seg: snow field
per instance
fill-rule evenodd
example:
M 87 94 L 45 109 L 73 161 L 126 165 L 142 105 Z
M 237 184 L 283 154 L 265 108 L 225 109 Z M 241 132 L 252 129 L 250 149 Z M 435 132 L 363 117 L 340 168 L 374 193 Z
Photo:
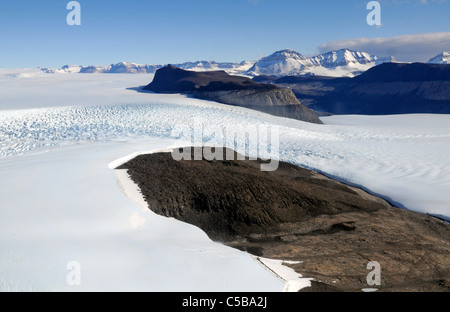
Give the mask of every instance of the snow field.
M 199 291 L 281 291 L 284 283 L 269 273 L 248 255 L 212 242 L 197 228 L 177 221 L 156 216 L 122 193 L 136 199 L 137 190 L 127 182 L 125 175 L 108 167 L 128 155 L 184 145 L 201 139 L 192 129 L 195 120 L 202 120 L 203 136 L 211 144 L 223 144 L 223 129 L 229 127 L 238 132 L 245 132 L 261 124 L 278 127 L 280 135 L 279 158 L 320 172 L 380 195 L 405 208 L 450 219 L 450 115 L 348 116 L 323 117 L 324 125 L 317 125 L 267 115 L 256 111 L 193 99 L 182 95 L 162 95 L 137 92 L 129 89 L 149 82 L 146 75 L 88 75 L 76 74 L 46 75 L 29 70 L 24 71 L 0 70 L 0 291 L 37 290 L 88 291 L 92 290 Z M 77 261 L 81 267 L 81 286 L 67 285 L 67 263 Z M 229 147 L 255 155 L 256 151 L 244 141 L 226 142 Z

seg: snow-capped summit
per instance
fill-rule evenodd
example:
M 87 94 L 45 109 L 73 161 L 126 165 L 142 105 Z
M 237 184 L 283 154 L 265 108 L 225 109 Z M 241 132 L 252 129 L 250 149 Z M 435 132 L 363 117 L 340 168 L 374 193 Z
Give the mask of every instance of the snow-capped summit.
M 340 66 L 355 65 L 364 65 L 370 63 L 374 63 L 377 59 L 377 57 L 365 52 L 356 51 L 352 51 L 347 49 L 342 49 L 337 51 L 333 51 L 310 58 L 314 64 L 319 66 L 323 66 L 328 68 L 332 68 Z
M 127 62 L 119 62 L 119 63 L 111 65 L 111 67 L 109 71 L 113 73 L 145 73 L 146 71 L 142 66 L 135 63 Z
M 307 58 L 297 52 L 290 50 L 282 50 L 262 59 L 255 64 L 247 73 L 253 75 L 272 75 L 276 76 L 299 75 L 311 75 L 338 76 L 354 76 L 384 62 L 392 62 L 394 58 L 380 58 L 365 52 L 342 49 L 343 50 L 333 51 L 323 54 Z
M 153 73 L 158 69 L 162 67 L 161 65 L 142 65 L 134 63 L 128 62 L 122 62 L 115 64 L 111 65 L 110 69 L 107 71 L 110 73 Z
M 295 51 L 288 49 L 284 49 L 286 50 L 281 50 L 274 53 L 267 57 L 262 58 L 259 62 L 265 61 L 269 62 L 268 61 L 284 60 L 286 61 L 290 59 L 298 60 L 299 61 L 305 60 L 308 59 L 301 54 Z
M 81 66 L 75 65 L 66 65 L 61 68 L 61 69 L 66 72 L 71 73 L 75 73 L 80 71 L 81 70 Z
M 51 68 L 39 68 L 40 71 L 44 73 L 52 73 L 50 74 L 57 73 L 79 73 L 83 67 L 78 65 L 65 65 L 62 67 L 57 69 Z
M 100 66 L 93 65 L 89 66 L 83 66 L 81 67 L 79 72 L 82 73 L 109 73 L 111 66 L 105 65 L 107 66 Z
M 434 64 L 450 64 L 450 52 L 443 52 L 429 60 L 429 62 L 427 63 Z
M 285 50 L 278 51 L 268 56 L 263 58 L 257 62 L 248 70 L 247 74 L 252 75 L 274 75 L 281 76 L 286 74 L 284 73 L 296 74 L 300 74 L 301 70 L 305 67 L 312 66 L 311 62 L 305 57 L 301 54 L 297 52 L 292 50 L 287 49 Z
M 198 61 L 196 62 L 187 62 L 179 64 L 175 64 L 174 66 L 185 70 L 198 71 L 215 71 L 222 70 L 232 75 L 235 74 L 240 74 L 248 70 L 253 66 L 255 62 L 244 61 L 240 63 L 221 62 L 223 63 L 212 61 Z

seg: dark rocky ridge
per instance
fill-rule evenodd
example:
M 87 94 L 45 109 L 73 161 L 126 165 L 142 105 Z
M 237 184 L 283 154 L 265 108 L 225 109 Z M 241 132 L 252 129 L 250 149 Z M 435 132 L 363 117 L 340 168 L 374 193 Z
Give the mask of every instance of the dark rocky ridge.
M 203 99 L 216 101 L 221 103 L 245 107 L 282 117 L 292 118 L 308 122 L 323 124 L 315 113 L 300 103 L 291 90 L 287 89 L 281 89 L 274 85 L 257 83 L 246 77 L 232 76 L 223 71 L 201 72 L 186 71 L 170 65 L 158 70 L 155 75 L 154 80 L 143 89 L 149 91 L 161 93 L 188 93 L 198 98 Z
M 368 273 L 366 266 L 369 261 L 379 261 L 382 267 L 382 286 L 377 288 L 387 291 L 450 291 L 450 225 L 433 217 L 393 207 L 383 200 L 370 195 L 359 189 L 347 186 L 316 173 L 287 163 L 282 163 L 276 172 L 260 172 L 261 161 L 206 161 L 173 161 L 170 152 L 139 156 L 116 169 L 127 169 L 131 177 L 139 186 L 151 210 L 161 215 L 175 218 L 202 228 L 211 238 L 258 256 L 303 262 L 291 266 L 306 277 L 313 277 L 318 281 L 311 290 L 359 291 L 368 287 L 365 279 Z
M 337 114 L 363 114 L 374 115 L 420 113 L 433 113 L 446 114 L 450 113 L 450 65 L 416 63 L 412 64 L 392 63 L 386 63 L 370 69 L 361 75 L 354 78 L 306 77 L 285 77 L 278 79 L 269 76 L 253 78 L 256 81 L 270 83 L 282 87 L 291 89 L 304 105 L 316 111 Z

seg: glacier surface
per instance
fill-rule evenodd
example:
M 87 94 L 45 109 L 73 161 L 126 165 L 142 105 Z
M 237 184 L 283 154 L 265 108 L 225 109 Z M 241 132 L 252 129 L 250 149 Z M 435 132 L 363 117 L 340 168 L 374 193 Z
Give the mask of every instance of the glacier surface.
M 193 139 L 192 127 L 196 119 L 203 122 L 203 136 L 211 143 L 223 143 L 219 134 L 226 126 L 242 132 L 257 125 L 278 126 L 280 135 L 279 159 L 316 170 L 351 184 L 363 186 L 366 190 L 382 196 L 401 207 L 450 219 L 450 115 L 336 116 L 322 118 L 326 125 L 317 125 L 268 115 L 247 109 L 194 99 L 179 94 L 163 95 L 137 92 L 130 88 L 148 83 L 152 75 L 47 75 L 31 70 L 0 70 L 0 290 L 72 290 L 235 291 L 277 291 L 283 289 L 283 283 L 268 273 L 246 254 L 212 242 L 197 228 L 141 210 L 135 203 L 121 193 L 115 174 L 107 164 L 129 154 L 187 144 Z M 67 264 L 73 261 L 79 262 L 81 269 L 81 286 L 73 288 L 66 283 Z M 246 142 L 237 141 L 228 146 L 243 151 L 247 146 Z

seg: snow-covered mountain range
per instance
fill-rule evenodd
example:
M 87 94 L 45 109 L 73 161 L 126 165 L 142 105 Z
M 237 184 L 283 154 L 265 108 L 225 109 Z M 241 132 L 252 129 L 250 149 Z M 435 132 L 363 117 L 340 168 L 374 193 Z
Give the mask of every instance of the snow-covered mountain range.
M 93 65 L 89 66 L 66 65 L 59 69 L 43 68 L 41 70 L 46 73 L 133 73 L 131 74 L 140 73 L 145 73 L 152 74 L 166 65 L 151 65 L 145 64 L 145 65 L 128 62 L 120 62 L 120 63 L 103 66 L 97 66 Z M 178 64 L 174 64 L 174 66 L 187 70 L 198 71 L 206 71 L 223 70 L 230 74 L 240 74 L 248 70 L 253 66 L 255 62 L 249 62 L 245 61 L 240 63 L 222 63 L 211 61 L 198 61 L 196 62 L 189 62 Z
M 254 76 L 261 75 L 286 76 L 309 75 L 333 76 L 338 77 L 346 76 L 353 77 L 375 66 L 385 62 L 392 62 L 395 60 L 391 57 L 387 57 L 381 58 L 365 52 L 353 51 L 346 49 L 342 49 L 311 57 L 306 57 L 299 53 L 291 50 L 286 50 L 278 51 L 273 54 L 258 61 L 247 73 Z
M 244 61 L 240 63 L 223 63 L 211 61 L 207 61 L 187 62 L 173 65 L 183 69 L 197 71 L 202 71 L 225 70 L 228 74 L 253 76 L 262 75 L 284 76 L 293 75 L 315 75 L 339 77 L 347 76 L 352 77 L 357 75 L 371 68 L 384 62 L 391 62 L 395 60 L 391 57 L 387 57 L 381 58 L 365 52 L 353 51 L 347 49 L 343 49 L 311 57 L 306 57 L 296 51 L 288 50 L 282 50 L 274 53 L 255 62 Z M 74 66 L 66 65 L 59 69 L 43 68 L 41 70 L 46 73 L 150 73 L 154 73 L 165 65 L 144 65 L 127 62 L 120 63 L 104 66 Z
M 61 68 L 57 69 L 47 68 L 42 68 L 41 70 L 46 73 L 154 73 L 158 69 L 162 67 L 161 65 L 144 65 L 127 62 L 122 62 L 115 64 L 98 66 L 96 65 L 85 66 L 71 65 L 66 65 Z
M 434 64 L 450 64 L 450 52 L 443 52 L 429 60 L 429 62 L 427 63 Z
M 230 74 L 241 74 L 249 70 L 256 62 L 245 61 L 238 63 L 220 63 L 212 61 L 199 61 L 195 62 L 188 62 L 180 64 L 173 65 L 182 69 L 196 71 L 210 71 L 223 70 Z

